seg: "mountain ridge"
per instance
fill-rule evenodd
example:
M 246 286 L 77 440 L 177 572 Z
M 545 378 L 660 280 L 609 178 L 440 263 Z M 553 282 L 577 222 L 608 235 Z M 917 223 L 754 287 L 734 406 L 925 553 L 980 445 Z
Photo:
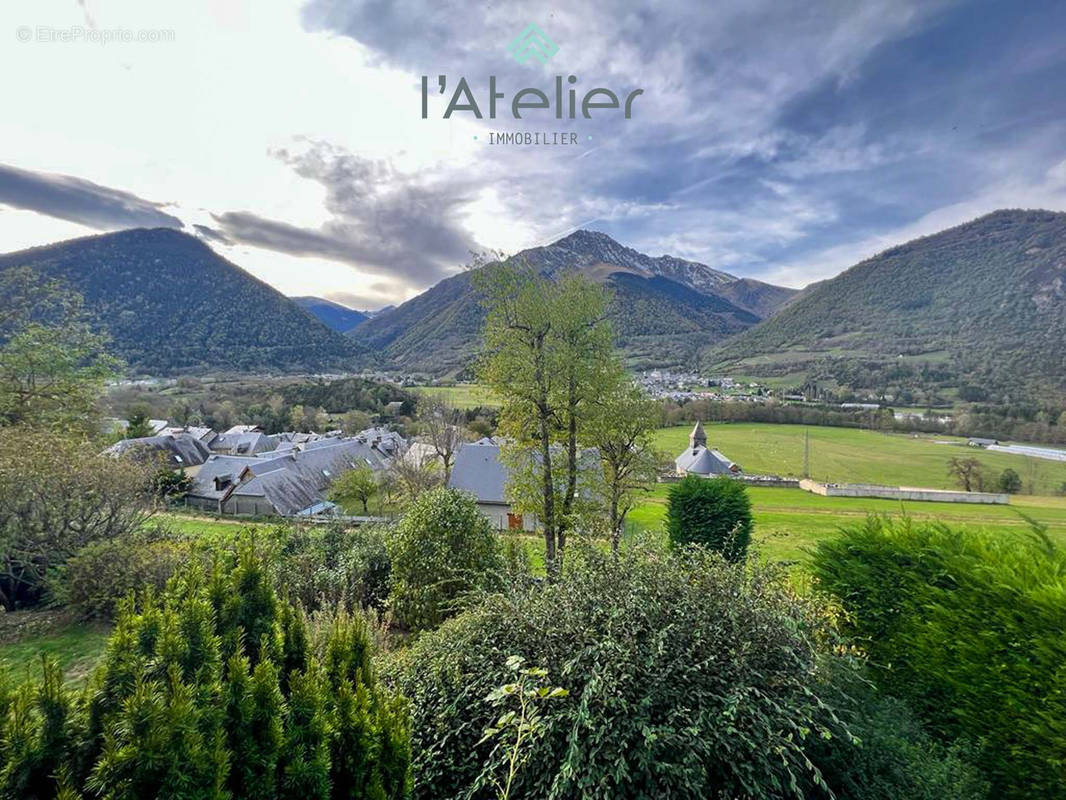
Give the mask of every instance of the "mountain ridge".
M 706 359 L 720 369 L 730 369 L 757 376 L 781 376 L 803 373 L 806 380 L 830 382 L 855 389 L 892 392 L 921 384 L 940 392 L 964 390 L 976 395 L 987 393 L 1005 401 L 1026 396 L 1022 384 L 1038 393 L 1066 394 L 1066 213 L 1040 210 L 1002 209 L 939 232 L 896 245 L 849 268 L 835 277 L 812 285 L 773 316 L 727 342 L 717 343 L 705 351 Z
M 196 237 L 171 228 L 136 228 L 73 239 L 0 255 L 0 270 L 25 265 L 44 277 L 57 278 L 82 294 L 89 317 L 112 337 L 111 349 L 136 371 L 149 374 L 165 374 L 196 369 L 236 371 L 295 371 L 348 365 L 361 351 L 349 337 L 331 330 L 280 292 L 221 256 Z
M 620 244 L 605 233 L 580 229 L 548 245 L 528 249 L 514 255 L 551 278 L 565 271 L 578 272 L 612 289 L 611 313 L 619 343 L 634 366 L 691 366 L 701 347 L 744 330 L 788 300 L 796 291 L 738 277 L 698 263 L 669 256 L 652 257 Z M 447 277 L 416 297 L 363 323 L 349 333 L 373 352 L 382 353 L 384 365 L 412 371 L 435 373 L 460 371 L 474 360 L 484 313 L 478 303 L 467 272 Z

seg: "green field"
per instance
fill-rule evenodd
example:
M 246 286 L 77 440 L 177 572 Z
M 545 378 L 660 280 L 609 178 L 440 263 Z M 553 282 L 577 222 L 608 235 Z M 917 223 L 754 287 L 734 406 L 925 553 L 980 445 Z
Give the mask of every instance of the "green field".
M 981 528 L 1011 536 L 1028 536 L 1029 525 L 1017 512 L 1021 512 L 1048 527 L 1049 535 L 1066 545 L 1066 498 L 1048 497 L 1014 497 L 1010 506 L 969 505 L 925 502 L 903 502 L 883 499 L 824 497 L 796 489 L 753 487 L 748 489 L 753 505 L 755 528 L 754 540 L 759 555 L 771 561 L 789 564 L 803 561 L 819 540 L 835 535 L 843 525 L 860 523 L 870 514 L 906 514 L 916 519 L 937 520 L 953 527 Z M 628 520 L 633 527 L 650 531 L 663 531 L 669 484 L 659 484 L 652 491 L 645 502 L 630 512 Z
M 455 407 L 460 409 L 467 410 L 481 406 L 488 407 L 500 407 L 500 399 L 488 388 L 479 384 L 459 384 L 452 386 L 425 386 L 413 387 L 412 390 L 417 394 L 442 397 Z
M 900 434 L 845 428 L 749 423 L 706 423 L 705 427 L 709 447 L 718 449 L 750 474 L 803 475 L 804 431 L 809 433 L 809 454 L 810 476 L 816 480 L 936 488 L 957 488 L 946 470 L 951 457 L 974 457 L 996 475 L 1009 467 L 1017 471 L 1026 487 L 1032 481 L 1035 495 L 1050 495 L 1066 481 L 1066 463 L 1035 459 L 967 447 L 964 440 L 957 437 Z M 656 437 L 658 447 L 673 458 L 687 445 L 690 426 L 661 429 Z M 937 444 L 936 441 L 950 441 L 956 444 Z
M 85 679 L 99 660 L 109 631 L 108 626 L 75 620 L 64 614 L 48 611 L 18 611 L 0 615 L 0 662 L 16 682 L 28 676 L 39 677 L 42 656 L 55 658 L 63 669 L 68 682 L 79 682 Z

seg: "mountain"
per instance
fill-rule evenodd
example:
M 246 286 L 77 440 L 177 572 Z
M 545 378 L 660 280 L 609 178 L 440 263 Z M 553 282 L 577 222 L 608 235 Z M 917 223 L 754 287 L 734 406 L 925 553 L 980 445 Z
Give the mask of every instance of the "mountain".
M 701 264 L 668 256 L 651 257 L 624 246 L 603 233 L 580 230 L 550 245 L 524 250 L 516 256 L 549 277 L 576 271 L 612 289 L 611 316 L 619 342 L 631 364 L 637 368 L 691 366 L 701 349 L 751 327 L 793 296 L 795 291 L 736 277 Z M 385 367 L 435 374 L 460 371 L 471 363 L 477 351 L 484 316 L 467 272 L 446 279 L 414 298 L 363 323 L 350 333 L 372 352 L 381 353 Z
M 807 288 L 774 316 L 729 341 L 708 349 L 705 363 L 755 376 L 784 376 L 876 392 L 900 392 L 917 388 L 950 396 L 953 390 L 965 399 L 1014 399 L 1066 392 L 1066 214 L 1046 211 L 1002 210 L 947 230 L 894 247 L 854 266 L 834 278 Z
M 0 256 L 0 270 L 18 266 L 30 267 L 40 275 L 61 280 L 84 295 L 87 312 L 112 336 L 111 350 L 141 373 L 160 374 L 193 369 L 287 372 L 339 367 L 349 364 L 361 350 L 350 338 L 334 332 L 288 298 L 220 256 L 195 237 L 167 228 L 129 230 L 71 240 Z
M 363 322 L 370 318 L 370 314 L 349 308 L 340 304 L 322 298 L 305 296 L 289 298 L 296 304 L 308 311 L 328 327 L 335 331 L 343 333 L 353 329 Z

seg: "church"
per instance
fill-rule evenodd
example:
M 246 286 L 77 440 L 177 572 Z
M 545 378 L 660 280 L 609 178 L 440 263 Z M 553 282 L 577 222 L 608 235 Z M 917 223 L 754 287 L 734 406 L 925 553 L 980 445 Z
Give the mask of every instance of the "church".
M 676 473 L 681 476 L 694 475 L 701 477 L 713 477 L 721 475 L 735 475 L 741 472 L 740 466 L 731 461 L 717 450 L 707 448 L 707 438 L 701 422 L 697 421 L 689 437 L 689 447 L 675 459 Z

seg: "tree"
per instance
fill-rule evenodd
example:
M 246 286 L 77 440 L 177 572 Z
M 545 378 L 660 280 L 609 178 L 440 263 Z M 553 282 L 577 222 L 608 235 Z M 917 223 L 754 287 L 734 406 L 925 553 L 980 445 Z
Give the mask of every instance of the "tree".
M 155 465 L 128 459 L 102 458 L 91 444 L 53 432 L 18 427 L 0 428 L 0 602 L 9 610 L 20 604 L 37 603 L 50 573 L 83 547 L 98 540 L 125 537 L 140 527 L 153 512 L 152 485 Z
M 469 494 L 441 487 L 423 494 L 411 506 L 386 541 L 391 565 L 390 603 L 398 618 L 407 626 L 416 630 L 432 628 L 458 611 L 466 595 L 477 590 L 494 586 L 503 567 L 498 541 L 487 519 L 478 509 L 475 499 Z
M 152 431 L 149 419 L 150 410 L 146 404 L 138 404 L 129 411 L 128 418 L 128 424 L 124 434 L 124 438 L 129 439 L 134 439 L 147 437 L 152 435 Z
M 527 452 L 527 457 L 514 458 L 514 463 L 533 470 L 541 491 L 536 511 L 544 530 L 546 568 L 553 577 L 561 572 L 567 532 L 573 526 L 579 475 L 579 442 L 591 403 L 613 379 L 612 334 L 606 319 L 607 297 L 602 289 L 581 276 L 567 276 L 555 281 L 539 273 L 526 263 L 511 261 L 483 269 L 475 278 L 488 310 L 484 333 L 484 351 L 478 367 L 479 378 L 503 400 L 499 428 L 509 441 L 506 450 Z M 553 457 L 553 446 L 561 448 L 563 460 Z M 561 469 L 563 479 L 557 482 L 556 475 Z
M 340 428 L 345 435 L 354 435 L 369 427 L 371 423 L 370 415 L 363 411 L 355 409 L 344 412 L 341 418 Z
M 439 395 L 430 395 L 419 403 L 421 418 L 431 445 L 443 468 L 443 480 L 446 485 L 449 480 L 455 456 L 463 441 L 463 414 Z
M 999 476 L 999 490 L 1008 494 L 1014 494 L 1020 492 L 1022 488 L 1022 481 L 1020 475 L 1014 470 L 1010 468 L 1006 468 Z
M 656 429 L 660 413 L 659 404 L 639 387 L 629 383 L 624 384 L 596 400 L 585 437 L 588 443 L 598 450 L 603 470 L 602 496 L 608 512 L 612 550 L 616 554 L 627 514 L 634 504 L 639 493 L 646 490 L 655 481 L 658 464 L 658 456 L 653 446 L 652 432 Z
M 163 501 L 174 501 L 182 498 L 191 490 L 193 482 L 192 478 L 180 470 L 175 470 L 163 465 L 155 473 L 152 479 L 152 489 L 154 494 Z
M 696 476 L 688 476 L 670 488 L 667 513 L 667 529 L 671 543 L 675 548 L 689 543 L 698 544 L 721 553 L 728 561 L 742 561 L 746 555 L 753 525 L 750 500 L 745 485 L 734 479 L 724 476 L 709 479 Z
M 26 424 L 79 429 L 86 433 L 95 433 L 98 421 L 96 406 L 106 379 L 112 376 L 119 362 L 105 352 L 106 337 L 92 330 L 80 295 L 55 281 L 43 281 L 29 269 L 13 269 L 0 273 L 0 297 L 4 297 L 4 310 L 0 314 L 0 425 Z
M 984 478 L 981 462 L 975 458 L 969 457 L 965 458 L 953 457 L 948 464 L 948 474 L 954 477 L 961 488 L 966 492 L 983 490 Z
M 389 479 L 393 485 L 393 491 L 399 495 L 404 505 L 412 503 L 423 494 L 440 485 L 442 476 L 440 472 L 432 462 L 423 463 L 406 454 L 402 457 L 395 459 L 389 468 Z
M 376 680 L 369 632 L 361 617 L 322 614 L 313 623 L 274 589 L 274 567 L 248 541 L 242 541 L 237 567 L 221 556 L 208 579 L 197 564 L 174 577 L 163 593 L 125 600 L 104 654 L 86 690 L 65 687 L 59 669 L 46 664 L 43 685 L 31 680 L 16 690 L 12 699 L 0 691 L 0 797 L 104 797 L 123 800 L 151 797 L 191 798 L 350 798 L 354 800 L 399 800 L 407 796 L 410 753 L 407 705 Z M 254 637 L 264 644 L 253 657 L 246 649 Z
M 368 503 L 378 494 L 379 488 L 378 481 L 373 471 L 368 467 L 361 466 L 344 472 L 334 481 L 329 492 L 329 498 L 347 510 L 357 503 L 361 504 L 364 515 L 368 513 Z

